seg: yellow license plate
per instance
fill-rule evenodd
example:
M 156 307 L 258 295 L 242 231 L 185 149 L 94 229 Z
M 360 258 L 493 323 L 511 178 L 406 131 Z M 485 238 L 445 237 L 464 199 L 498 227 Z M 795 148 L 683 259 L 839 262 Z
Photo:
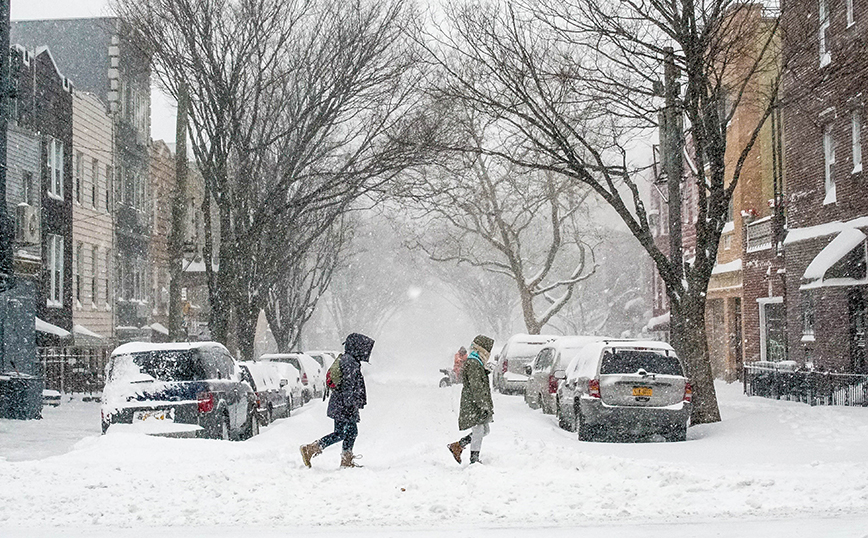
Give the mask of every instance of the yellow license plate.
M 632 392 L 633 397 L 651 397 L 654 390 L 650 387 L 633 387 Z

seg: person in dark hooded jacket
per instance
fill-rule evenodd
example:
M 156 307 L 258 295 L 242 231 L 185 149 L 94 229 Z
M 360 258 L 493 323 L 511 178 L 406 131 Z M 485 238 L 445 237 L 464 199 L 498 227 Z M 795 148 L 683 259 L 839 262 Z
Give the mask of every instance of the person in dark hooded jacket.
M 360 419 L 359 410 L 366 405 L 366 389 L 360 363 L 369 361 L 370 354 L 374 343 L 373 339 L 358 333 L 349 334 L 344 343 L 345 351 L 340 358 L 340 384 L 332 389 L 326 415 L 334 420 L 334 431 L 314 442 L 300 447 L 301 456 L 305 466 L 310 467 L 312 458 L 322 453 L 322 449 L 343 440 L 341 467 L 359 467 L 354 463 L 353 448 L 358 433 L 357 424 Z

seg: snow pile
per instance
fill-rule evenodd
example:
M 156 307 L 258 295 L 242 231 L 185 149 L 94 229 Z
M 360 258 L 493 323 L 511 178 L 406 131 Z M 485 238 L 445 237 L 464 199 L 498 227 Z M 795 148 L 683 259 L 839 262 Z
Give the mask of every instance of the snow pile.
M 739 385 L 718 385 L 724 422 L 690 428 L 687 443 L 583 443 L 557 427 L 555 418 L 527 408 L 520 397 L 495 394 L 495 420 L 482 448 L 483 465 L 456 465 L 444 445 L 459 438 L 456 424 L 460 386 L 445 389 L 397 380 L 381 383 L 385 376 L 369 375 L 368 407 L 363 410 L 356 452 L 363 455 L 363 469 L 338 470 L 340 447 L 329 447 L 307 470 L 301 463 L 297 446 L 314 440 L 332 430 L 323 402 L 315 401 L 263 430 L 261 435 L 243 443 L 208 440 L 160 438 L 122 432 L 88 436 L 66 454 L 35 461 L 0 461 L 0 534 L 17 529 L 19 535 L 34 534 L 29 529 L 78 529 L 82 535 L 121 529 L 176 529 L 227 527 L 341 532 L 354 536 L 366 530 L 374 537 L 382 527 L 449 534 L 448 530 L 637 525 L 650 532 L 681 522 L 734 524 L 741 533 L 750 522 L 795 518 L 819 524 L 825 518 L 868 524 L 868 471 L 864 457 L 868 436 L 868 412 L 861 408 L 810 407 L 803 404 L 744 397 Z M 1 437 L 18 437 L 18 422 L 0 421 Z

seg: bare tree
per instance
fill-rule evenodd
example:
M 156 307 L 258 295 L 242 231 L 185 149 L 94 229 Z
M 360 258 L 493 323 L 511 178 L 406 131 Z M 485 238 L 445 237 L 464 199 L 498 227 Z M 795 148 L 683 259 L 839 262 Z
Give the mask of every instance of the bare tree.
M 412 242 L 414 247 L 422 249 L 433 261 L 468 265 L 508 277 L 515 285 L 525 326 L 529 333 L 536 334 L 569 302 L 575 286 L 594 273 L 593 251 L 583 239 L 576 218 L 591 190 L 576 185 L 564 176 L 546 171 L 529 171 L 494 153 L 510 144 L 485 129 L 479 122 L 470 119 L 465 123 L 467 138 L 473 145 L 472 151 L 458 155 L 456 159 L 425 170 L 405 182 L 400 198 L 415 207 L 416 235 Z M 568 257 L 571 251 L 574 256 L 571 263 L 560 266 L 560 262 Z
M 481 331 L 494 336 L 496 340 L 505 341 L 513 332 L 513 325 L 516 320 L 517 309 L 519 301 L 512 281 L 505 276 L 485 271 L 480 268 L 469 267 L 465 265 L 439 263 L 433 265 L 433 273 L 446 287 L 451 293 L 447 300 L 455 306 L 465 312 Z
M 767 120 L 777 106 L 782 60 L 778 19 L 761 5 L 733 0 L 694 2 L 612 2 L 600 0 L 545 0 L 533 2 L 520 1 L 453 5 L 448 11 L 448 25 L 425 40 L 432 61 L 440 68 L 435 83 L 439 100 L 457 100 L 497 121 L 503 136 L 519 142 L 527 151 L 484 151 L 522 167 L 556 173 L 587 186 L 614 209 L 653 260 L 665 284 L 670 302 L 672 344 L 685 360 L 695 387 L 692 422 L 700 423 L 720 420 L 705 334 L 705 294 L 715 260 L 726 211 L 745 164 Z M 683 91 L 675 95 L 676 118 L 683 115 L 696 152 L 699 189 L 696 254 L 686 263 L 679 249 L 667 254 L 655 245 L 640 188 L 639 163 L 631 162 L 630 150 L 638 139 L 657 127 L 657 117 L 663 110 L 658 72 L 668 59 L 682 74 Z M 728 124 L 737 113 L 755 118 L 745 137 L 728 138 Z
M 281 245 L 266 241 L 267 230 L 293 230 L 293 222 L 312 212 L 322 217 L 317 230 L 321 235 L 360 195 L 385 182 L 414 159 L 418 149 L 400 141 L 404 130 L 412 127 L 413 93 L 416 55 L 406 36 L 412 12 L 404 0 L 381 2 L 322 0 L 158 0 L 147 2 L 115 0 L 115 9 L 142 37 L 141 44 L 153 53 L 155 71 L 161 84 L 176 98 L 183 83 L 190 97 L 189 112 L 193 152 L 218 209 L 219 226 L 211 222 L 209 208 L 205 208 L 206 258 L 211 259 L 215 242 L 214 231 L 219 228 L 219 272 L 206 263 L 212 314 L 211 327 L 214 337 L 225 342 L 232 318 L 243 357 L 252 356 L 255 322 L 265 301 L 264 285 L 287 266 L 286 261 L 302 256 L 318 237 L 315 233 L 305 234 L 302 242 L 287 233 Z
M 327 233 L 311 245 L 302 255 L 285 260 L 285 265 L 269 287 L 264 310 L 266 317 L 280 351 L 287 352 L 297 348 L 305 326 L 312 316 L 319 301 L 329 286 L 347 245 L 349 231 L 344 218 L 340 218 L 334 223 Z

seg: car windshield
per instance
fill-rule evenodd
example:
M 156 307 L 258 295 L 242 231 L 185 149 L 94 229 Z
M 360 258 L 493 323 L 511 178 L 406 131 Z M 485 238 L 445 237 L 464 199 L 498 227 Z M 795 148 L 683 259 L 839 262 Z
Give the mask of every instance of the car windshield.
M 123 355 L 115 358 L 113 362 L 113 370 L 117 369 L 120 363 L 127 363 L 131 360 L 140 372 L 160 381 L 190 381 L 207 379 L 206 373 L 198 354 L 191 350 L 160 350 L 156 351 L 139 352 L 128 355 Z
M 600 375 L 631 373 L 637 373 L 640 369 L 650 373 L 665 375 L 683 376 L 683 372 L 680 363 L 676 356 L 657 351 L 633 350 L 608 350 L 604 353 L 600 371 Z

